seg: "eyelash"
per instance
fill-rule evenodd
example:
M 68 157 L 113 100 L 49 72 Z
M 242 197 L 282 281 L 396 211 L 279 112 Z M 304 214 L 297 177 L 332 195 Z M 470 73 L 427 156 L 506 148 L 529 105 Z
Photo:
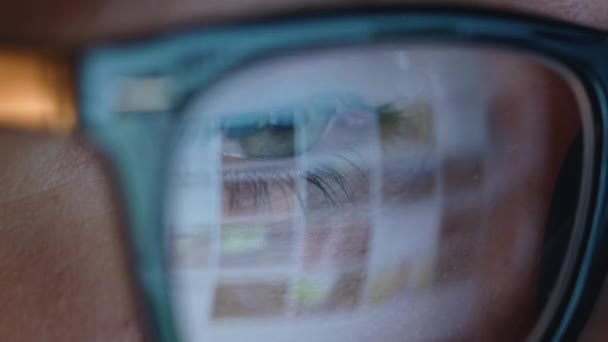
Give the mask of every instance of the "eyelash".
M 328 205 L 332 207 L 337 207 L 349 202 L 354 196 L 354 190 L 358 190 L 357 184 L 365 183 L 367 177 L 365 173 L 353 160 L 343 155 L 335 155 L 332 161 L 308 170 L 301 171 L 293 170 L 289 172 L 284 171 L 276 172 L 258 172 L 228 171 L 223 174 L 225 193 L 228 197 L 227 203 L 229 211 L 241 209 L 242 202 L 249 202 L 251 210 L 271 209 L 272 201 L 270 190 L 272 186 L 276 186 L 281 195 L 287 200 L 290 194 L 295 194 L 302 209 L 309 209 L 297 184 L 302 181 L 308 190 L 309 185 L 322 195 L 323 205 Z M 342 165 L 345 162 L 351 170 L 347 170 Z
M 313 189 L 321 194 L 323 203 L 315 202 L 313 206 L 325 207 L 323 206 L 338 207 L 353 201 L 353 195 L 364 192 L 367 175 L 355 161 L 361 159 L 363 153 L 348 143 L 338 146 L 333 142 L 332 148 L 342 152 L 342 154 L 334 154 L 326 163 L 308 170 L 284 172 L 278 172 L 271 174 L 241 171 L 224 172 L 224 183 L 225 193 L 228 198 L 227 204 L 230 213 L 243 207 L 243 202 L 250 206 L 246 208 L 256 212 L 270 209 L 274 200 L 271 195 L 271 191 L 280 193 L 285 199 L 289 199 L 289 194 L 295 194 L 302 209 L 311 210 L 302 197 L 302 187 L 297 185 L 304 183 L 307 189 Z M 366 119 L 371 115 L 375 117 L 380 115 L 381 110 L 377 110 L 361 112 L 357 111 L 342 113 L 334 118 L 334 122 L 347 119 L 352 120 L 360 116 Z M 358 129 L 357 124 L 347 123 L 349 129 Z M 391 111 L 383 114 L 391 114 Z

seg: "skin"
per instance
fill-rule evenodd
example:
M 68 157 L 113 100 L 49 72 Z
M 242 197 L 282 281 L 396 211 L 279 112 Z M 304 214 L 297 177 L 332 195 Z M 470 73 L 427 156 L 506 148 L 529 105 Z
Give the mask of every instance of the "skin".
M 4 341 L 143 341 L 132 289 L 130 285 L 118 209 L 109 188 L 110 181 L 97 154 L 78 137 L 58 137 L 2 132 L 0 136 L 0 157 L 3 166 L 0 170 L 0 286 L 0 308 L 4 314 L 0 319 L 0 335 Z M 257 15 L 318 6 L 343 7 L 368 1 L 237 0 L 227 1 L 160 1 L 144 0 L 132 1 L 62 0 L 51 2 L 35 0 L 9 1 L 4 4 L 0 16 L 0 40 L 12 43 L 36 43 L 67 52 L 91 41 L 118 39 L 196 23 L 211 23 L 226 19 L 235 20 Z M 454 0 L 441 3 L 484 6 L 546 15 L 589 26 L 608 29 L 608 2 L 600 0 L 548 0 L 538 1 L 514 0 L 460 1 Z M 599 341 L 608 335 L 608 329 L 602 327 L 608 314 L 608 288 L 600 299 L 583 337 L 583 341 Z M 509 212 L 495 213 L 500 217 L 510 217 Z M 420 3 L 420 1 L 402 1 L 398 3 Z

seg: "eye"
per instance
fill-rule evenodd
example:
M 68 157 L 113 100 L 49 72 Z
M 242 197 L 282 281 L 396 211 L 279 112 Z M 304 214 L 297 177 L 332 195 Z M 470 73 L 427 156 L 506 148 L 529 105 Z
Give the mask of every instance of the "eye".
M 313 116 L 309 118 L 298 118 L 295 113 L 288 113 L 274 114 L 256 113 L 252 114 L 247 118 L 239 120 L 231 120 L 223 125 L 223 130 L 226 147 L 224 152 L 236 156 L 250 158 L 270 159 L 291 157 L 309 149 L 323 132 L 325 127 L 322 123 L 314 124 L 313 120 L 320 120 Z M 298 139 L 298 134 L 305 135 L 310 139 Z
M 273 110 L 254 112 L 242 115 L 231 116 L 224 120 L 222 127 L 224 141 L 223 148 L 224 155 L 246 158 L 269 159 L 277 159 L 294 157 L 308 151 L 316 145 L 331 125 L 338 114 L 348 109 L 365 107 L 361 101 L 355 96 L 347 96 L 315 97 L 294 106 L 287 106 Z

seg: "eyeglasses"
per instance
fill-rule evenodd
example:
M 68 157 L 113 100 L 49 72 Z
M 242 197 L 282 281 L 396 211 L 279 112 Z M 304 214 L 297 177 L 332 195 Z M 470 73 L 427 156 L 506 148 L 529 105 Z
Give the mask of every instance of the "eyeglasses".
M 397 9 L 293 17 L 190 31 L 124 43 L 98 45 L 81 50 L 76 68 L 78 111 L 82 130 L 99 144 L 116 169 L 128 217 L 134 263 L 151 340 L 160 341 L 195 340 L 407 340 L 451 338 L 573 340 L 584 325 L 605 276 L 606 238 L 604 117 L 608 114 L 608 39 L 606 33 L 542 19 L 462 10 Z M 7 112 L 70 113 L 65 93 L 28 102 L 1 101 Z M 28 123 L 64 128 L 73 126 L 72 115 L 63 115 L 61 120 L 33 118 Z M 54 74 L 60 90 L 69 89 L 64 72 Z M 49 92 L 25 86 L 27 98 Z M 27 78 L 14 75 L 8 88 Z M 23 62 L 36 57 L 11 58 Z

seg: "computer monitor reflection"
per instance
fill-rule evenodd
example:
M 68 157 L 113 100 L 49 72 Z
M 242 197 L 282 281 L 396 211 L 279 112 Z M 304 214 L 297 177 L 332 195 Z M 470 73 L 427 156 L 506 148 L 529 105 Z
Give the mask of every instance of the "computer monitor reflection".
M 221 79 L 191 104 L 180 127 L 167 205 L 167 245 L 179 328 L 186 341 L 362 341 L 433 340 L 476 336 L 474 330 L 495 312 L 517 311 L 522 317 L 533 311 L 539 257 L 549 201 L 539 179 L 552 178 L 547 160 L 565 155 L 551 125 L 542 119 L 555 108 L 547 108 L 541 89 L 559 88 L 561 107 L 577 132 L 583 107 L 572 83 L 551 68 L 526 55 L 489 48 L 393 45 L 316 50 L 253 62 Z M 525 335 L 532 325 L 522 322 L 513 333 Z M 508 330 L 508 322 L 498 325 Z

